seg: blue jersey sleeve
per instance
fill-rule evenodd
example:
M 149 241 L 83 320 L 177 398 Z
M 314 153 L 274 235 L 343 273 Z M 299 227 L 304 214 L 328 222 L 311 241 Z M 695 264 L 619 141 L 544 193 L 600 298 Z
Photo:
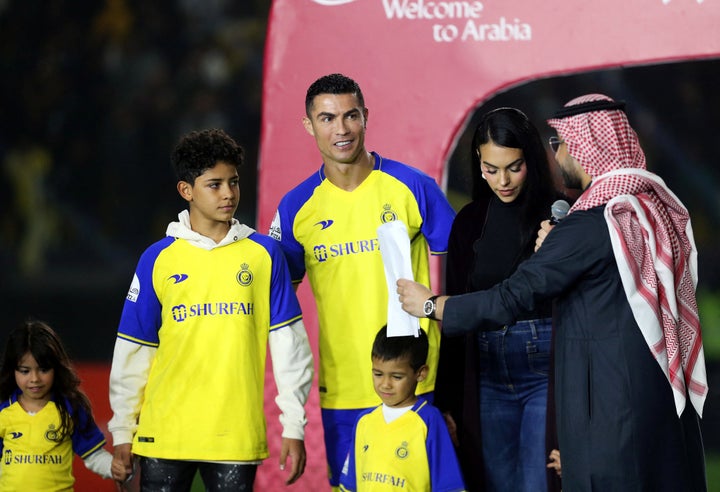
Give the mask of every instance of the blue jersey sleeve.
M 76 410 L 79 421 L 79 429 L 73 429 L 72 438 L 73 451 L 83 459 L 84 459 L 99 449 L 103 447 L 106 441 L 104 435 L 94 421 L 88 426 L 91 417 L 82 409 L 80 408 Z
M 374 409 L 370 409 L 361 413 L 354 425 L 352 435 L 352 439 L 348 451 L 346 459 L 343 465 L 339 483 L 341 492 L 353 492 L 357 491 L 356 463 L 355 456 L 356 440 L 358 423 L 362 417 Z
M 423 220 L 421 230 L 427 241 L 432 255 L 446 254 L 451 226 L 455 217 L 455 212 L 442 191 L 433 178 L 421 171 L 408 165 L 384 158 L 382 170 L 402 181 L 412 192 L 418 204 L 419 210 Z
M 312 195 L 316 187 L 322 183 L 322 171 L 314 174 L 285 195 L 279 205 L 276 214 L 270 227 L 269 236 L 279 242 L 287 262 L 292 282 L 296 283 L 301 281 L 305 274 L 304 248 L 296 239 L 293 231 L 294 221 L 297 213 Z
M 125 301 L 118 329 L 118 337 L 136 343 L 149 346 L 157 347 L 159 343 L 158 331 L 161 325 L 161 304 L 154 289 L 152 276 L 155 262 L 160 253 L 176 239 L 167 237 L 154 244 L 144 252 L 139 261 L 129 290 Z
M 301 309 L 291 282 L 289 269 L 284 255 L 278 243 L 269 237 L 258 233 L 252 233 L 250 239 L 262 245 L 267 251 L 271 258 L 272 266 L 270 294 L 270 331 L 281 328 L 302 318 Z
M 434 406 L 427 404 L 417 412 L 427 424 L 428 433 L 426 441 L 426 448 L 433 492 L 460 492 L 465 490 L 464 482 L 456 453 L 445 422 L 439 410 Z

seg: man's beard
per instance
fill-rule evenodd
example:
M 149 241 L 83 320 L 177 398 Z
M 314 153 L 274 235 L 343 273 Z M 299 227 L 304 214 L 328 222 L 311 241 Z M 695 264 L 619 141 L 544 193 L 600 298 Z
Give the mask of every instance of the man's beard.
M 560 166 L 560 171 L 564 185 L 567 189 L 582 189 L 582 183 L 580 177 L 573 173 L 568 172 L 564 167 Z

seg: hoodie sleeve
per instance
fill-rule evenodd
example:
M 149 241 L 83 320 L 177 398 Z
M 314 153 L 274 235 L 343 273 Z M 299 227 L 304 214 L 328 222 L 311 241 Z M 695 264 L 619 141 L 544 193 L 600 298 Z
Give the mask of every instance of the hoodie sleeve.
M 111 367 L 109 391 L 110 395 L 110 404 L 113 411 L 113 416 L 108 425 L 108 429 L 113 437 L 113 445 L 131 443 L 137 428 L 137 423 L 150 368 L 157 348 L 131 342 L 121 338 L 117 338 Z
M 269 335 L 269 345 L 272 361 L 274 377 L 278 391 L 278 395 L 275 400 L 281 412 L 280 421 L 283 428 L 282 437 L 304 440 L 304 428 L 307 422 L 304 406 L 307 401 L 312 382 L 314 372 L 313 365 L 313 359 L 306 331 L 302 320 L 298 320 L 282 328 L 271 331 Z

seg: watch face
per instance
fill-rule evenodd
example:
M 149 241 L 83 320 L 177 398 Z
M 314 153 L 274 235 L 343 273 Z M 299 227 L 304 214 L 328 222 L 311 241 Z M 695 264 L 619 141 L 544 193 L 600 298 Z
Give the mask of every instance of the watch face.
M 423 311 L 426 316 L 430 316 L 434 311 L 434 303 L 432 300 L 428 299 L 429 300 L 426 300 L 424 304 Z

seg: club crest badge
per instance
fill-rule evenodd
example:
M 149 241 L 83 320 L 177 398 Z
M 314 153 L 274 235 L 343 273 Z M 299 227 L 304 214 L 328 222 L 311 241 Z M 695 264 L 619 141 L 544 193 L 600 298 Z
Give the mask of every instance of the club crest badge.
M 253 273 L 249 270 L 249 266 L 246 262 L 241 265 L 241 270 L 237 273 L 236 278 L 239 284 L 243 286 L 248 286 L 252 284 L 253 278 Z
M 392 209 L 391 205 L 390 204 L 387 204 L 383 205 L 383 211 L 381 215 L 381 219 L 382 223 L 386 223 L 391 222 L 397 220 L 397 216 L 396 214 Z

